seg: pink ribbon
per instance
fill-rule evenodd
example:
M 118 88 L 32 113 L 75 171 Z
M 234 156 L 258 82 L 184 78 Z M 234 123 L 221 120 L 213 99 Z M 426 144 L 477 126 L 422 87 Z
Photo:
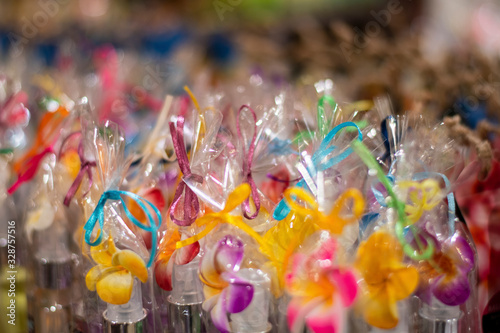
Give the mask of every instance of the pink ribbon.
M 30 158 L 27 162 L 25 168 L 18 173 L 18 178 L 14 184 L 6 191 L 11 195 L 24 183 L 30 181 L 35 175 L 41 162 L 46 155 L 50 153 L 54 153 L 52 146 L 48 146 L 50 147 L 45 148 L 42 152 Z
M 250 111 L 253 117 L 254 123 L 254 131 L 252 139 L 247 154 L 244 145 L 243 150 L 245 156 L 243 164 L 243 175 L 247 182 L 251 188 L 251 197 L 255 205 L 256 211 L 250 216 L 250 198 L 248 198 L 243 202 L 242 206 L 244 213 L 245 218 L 249 219 L 253 219 L 257 217 L 260 210 L 260 199 L 257 191 L 257 187 L 253 179 L 251 170 L 252 166 L 253 157 L 255 149 L 255 143 L 257 132 L 257 117 L 255 111 L 247 105 L 242 105 L 238 111 L 237 120 L 237 133 L 240 140 L 244 144 L 243 138 L 240 127 L 240 115 L 242 110 L 246 108 Z
M 179 226 L 189 226 L 195 221 L 199 213 L 200 208 L 198 198 L 194 192 L 188 187 L 184 181 L 181 181 L 175 192 L 173 201 L 169 211 L 170 219 Z M 173 123 L 169 123 L 170 130 L 177 159 L 180 169 L 183 175 L 183 179 L 189 178 L 196 182 L 201 183 L 203 182 L 203 177 L 192 173 L 190 167 L 186 151 L 184 147 L 184 135 L 183 130 L 185 121 L 184 116 L 186 112 L 189 101 L 187 98 L 183 98 L 181 102 L 181 110 L 179 115 L 177 118 L 177 126 Z M 175 218 L 174 213 L 184 191 L 184 219 L 182 220 Z

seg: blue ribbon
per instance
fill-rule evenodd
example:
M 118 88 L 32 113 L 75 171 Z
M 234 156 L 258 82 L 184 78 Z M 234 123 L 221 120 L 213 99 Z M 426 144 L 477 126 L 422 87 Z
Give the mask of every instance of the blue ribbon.
M 125 191 L 115 190 L 110 190 L 103 193 L 94 211 L 84 226 L 85 234 L 85 242 L 91 246 L 96 246 L 100 244 L 102 239 L 102 233 L 101 231 L 95 241 L 91 242 L 91 236 L 97 222 L 99 222 L 99 228 L 102 231 L 104 224 L 104 209 L 105 205 L 108 200 L 113 200 L 121 202 L 125 213 L 131 222 L 140 228 L 149 232 L 152 234 L 152 240 L 151 255 L 146 267 L 150 268 L 156 253 L 157 232 L 162 220 L 159 210 L 149 201 L 134 193 Z M 149 222 L 149 226 L 144 224 L 135 218 L 128 209 L 122 196 L 128 197 L 135 201 L 145 213 Z M 156 220 L 154 219 L 146 205 L 147 205 L 153 210 L 156 215 Z M 157 219 L 158 225 L 156 222 Z
M 289 154 L 299 155 L 298 152 L 297 152 L 290 147 L 292 144 L 292 140 L 288 139 L 289 140 L 283 140 L 278 138 L 274 138 L 269 144 L 268 147 L 268 153 L 280 156 L 285 155 L 291 155 Z
M 350 155 L 353 151 L 351 147 L 350 147 L 343 152 L 335 156 L 324 161 L 330 153 L 336 149 L 336 146 L 330 146 L 332 140 L 339 131 L 347 127 L 353 127 L 357 129 L 358 133 L 358 140 L 362 141 L 362 133 L 358 126 L 353 122 L 345 122 L 340 124 L 331 130 L 322 141 L 319 148 L 312 156 L 312 160 L 315 170 L 307 170 L 314 176 L 317 171 L 323 171 L 339 163 Z M 290 208 L 283 198 L 276 207 L 273 213 L 273 218 L 278 221 L 283 220 L 290 212 Z M 307 185 L 303 178 L 295 187 L 303 188 Z

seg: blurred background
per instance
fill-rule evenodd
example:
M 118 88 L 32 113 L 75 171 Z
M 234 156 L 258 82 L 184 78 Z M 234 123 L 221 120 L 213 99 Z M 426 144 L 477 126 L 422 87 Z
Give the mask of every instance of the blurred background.
M 200 81 L 213 85 L 247 79 L 254 73 L 278 83 L 311 84 L 325 78 L 332 78 L 347 99 L 366 97 L 384 92 L 389 93 L 398 110 L 411 110 L 423 105 L 438 115 L 454 113 L 450 108 L 460 96 L 489 96 L 480 100 L 488 104 L 487 112 L 500 105 L 500 101 L 490 92 L 500 88 L 500 78 L 497 70 L 500 45 L 500 1 L 470 0 L 195 0 L 188 1 L 161 0 L 0 0 L 0 69 L 10 77 L 19 77 L 20 82 L 29 81 L 33 73 L 50 72 L 65 88 L 65 93 L 75 98 L 82 95 L 96 80 L 91 76 L 104 63 L 109 65 L 109 59 L 99 60 L 98 49 L 111 48 L 117 51 L 114 73 L 124 81 L 133 82 L 137 89 L 161 98 L 166 93 L 180 93 L 184 84 L 193 84 Z M 464 85 L 457 88 L 456 81 Z M 488 95 L 477 91 L 490 91 Z

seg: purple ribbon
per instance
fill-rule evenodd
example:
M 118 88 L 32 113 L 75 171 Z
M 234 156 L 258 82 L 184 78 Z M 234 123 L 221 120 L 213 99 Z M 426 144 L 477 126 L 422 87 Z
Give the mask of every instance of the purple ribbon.
M 64 202 L 64 206 L 69 206 L 71 202 L 83 180 L 84 175 L 86 174 L 88 175 L 89 183 L 87 191 L 83 194 L 83 198 L 88 194 L 91 189 L 93 182 L 93 176 L 91 168 L 96 166 L 96 162 L 86 160 L 84 156 L 83 145 L 83 141 L 80 141 L 78 148 L 78 154 L 81 164 L 80 169 L 74 181 L 70 187 L 65 197 Z M 65 139 L 61 146 L 61 150 L 59 156 L 60 158 L 62 149 L 67 141 L 71 138 L 76 135 L 81 135 L 81 132 L 73 132 Z
M 174 198 L 169 210 L 170 219 L 179 226 L 189 226 L 195 221 L 199 213 L 200 208 L 198 198 L 194 192 L 188 187 L 184 181 L 181 181 L 175 192 Z M 190 167 L 186 151 L 184 147 L 184 137 L 183 132 L 185 119 L 183 118 L 186 111 L 189 100 L 183 98 L 180 115 L 177 118 L 177 126 L 173 123 L 169 124 L 175 152 L 180 169 L 183 175 L 183 179 L 189 178 L 196 182 L 201 183 L 203 182 L 203 177 L 192 173 Z M 183 191 L 184 193 L 184 220 L 177 219 L 174 215 L 177 206 L 181 199 Z
M 255 111 L 247 105 L 242 105 L 238 111 L 237 120 L 237 133 L 240 140 L 244 143 L 243 138 L 240 127 L 240 115 L 242 110 L 246 108 L 250 111 L 253 117 L 254 123 L 254 131 L 252 139 L 247 154 L 244 145 L 243 148 L 244 155 L 243 170 L 243 175 L 247 182 L 251 188 L 251 196 L 244 201 L 242 205 L 244 212 L 244 217 L 251 220 L 257 217 L 260 210 L 260 199 L 257 191 L 257 187 L 253 179 L 251 170 L 252 166 L 253 157 L 255 149 L 255 143 L 257 132 L 257 117 Z M 250 216 L 250 197 L 251 197 L 255 205 L 256 211 Z

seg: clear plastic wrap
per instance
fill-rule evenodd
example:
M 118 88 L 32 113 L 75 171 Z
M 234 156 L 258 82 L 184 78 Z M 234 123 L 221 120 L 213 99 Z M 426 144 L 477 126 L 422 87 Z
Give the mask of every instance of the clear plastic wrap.
M 96 186 L 83 201 L 86 222 L 83 228 L 84 252 L 91 261 L 86 262 L 90 269 L 86 271 L 85 279 L 88 291 L 86 301 L 88 322 L 93 326 L 102 323 L 108 329 L 130 324 L 147 327 L 154 331 L 157 324 L 157 316 L 155 312 L 151 268 L 157 247 L 152 247 L 150 254 L 143 239 L 129 228 L 130 223 L 151 233 L 152 244 L 156 244 L 157 231 L 161 223 L 161 214 L 153 203 L 134 193 L 120 190 L 120 186 L 125 174 L 126 163 L 123 157 L 125 141 L 117 125 L 107 122 L 101 127 L 88 122 L 84 125 L 86 143 L 91 145 L 97 164 L 97 175 Z M 133 200 L 148 218 L 144 222 L 136 218 L 129 207 L 129 200 Z

